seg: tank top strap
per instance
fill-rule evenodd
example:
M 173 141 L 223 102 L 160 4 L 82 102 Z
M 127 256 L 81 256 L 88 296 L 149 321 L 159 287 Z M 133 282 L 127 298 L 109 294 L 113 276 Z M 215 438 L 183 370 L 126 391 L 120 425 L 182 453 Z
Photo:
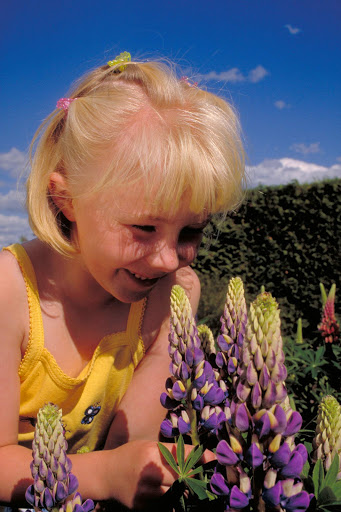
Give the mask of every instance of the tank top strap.
M 44 347 L 44 332 L 42 316 L 41 312 L 39 295 L 36 277 L 34 269 L 30 259 L 24 247 L 20 244 L 14 244 L 3 249 L 12 253 L 18 262 L 23 276 L 26 287 L 29 310 L 29 338 L 26 351 L 19 368 L 19 375 L 25 372 L 27 368 L 33 361 L 39 358 L 40 354 Z
M 143 320 L 147 302 L 147 297 L 138 302 L 132 303 L 130 309 L 127 324 L 126 334 L 127 334 L 132 356 L 133 362 L 135 367 L 137 366 L 145 354 L 145 348 L 144 343 L 142 337 L 142 328 Z

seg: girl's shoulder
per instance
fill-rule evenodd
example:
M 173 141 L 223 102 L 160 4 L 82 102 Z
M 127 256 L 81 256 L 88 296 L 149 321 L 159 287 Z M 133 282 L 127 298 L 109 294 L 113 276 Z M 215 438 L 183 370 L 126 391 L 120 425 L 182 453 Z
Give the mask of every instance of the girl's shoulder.
M 28 334 L 29 326 L 29 315 L 26 285 L 18 262 L 12 253 L 3 249 L 0 253 L 0 326 L 1 336 L 4 342 L 7 338 L 11 344 L 17 340 L 21 344 Z
M 26 289 L 22 273 L 18 262 L 14 255 L 10 251 L 3 249 L 0 253 L 0 297 L 20 297 L 21 295 L 25 295 L 25 289 Z

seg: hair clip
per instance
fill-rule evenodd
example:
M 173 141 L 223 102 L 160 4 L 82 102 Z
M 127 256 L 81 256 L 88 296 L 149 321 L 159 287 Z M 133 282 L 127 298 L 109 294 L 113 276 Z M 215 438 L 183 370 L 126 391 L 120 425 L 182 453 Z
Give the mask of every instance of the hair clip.
M 187 76 L 182 76 L 180 80 L 182 82 L 186 83 L 188 86 L 196 88 L 198 86 L 198 82 L 191 82 Z
M 117 66 L 118 64 L 126 62 L 131 62 L 131 57 L 130 53 L 125 51 L 116 56 L 115 59 L 112 60 L 107 63 L 109 67 Z M 127 64 L 123 64 L 115 69 L 114 71 L 118 71 L 121 72 L 125 70 L 127 66 L 125 65 Z
M 73 101 L 77 99 L 78 98 L 61 98 L 57 101 L 56 108 L 61 109 L 63 109 L 67 114 L 70 105 Z

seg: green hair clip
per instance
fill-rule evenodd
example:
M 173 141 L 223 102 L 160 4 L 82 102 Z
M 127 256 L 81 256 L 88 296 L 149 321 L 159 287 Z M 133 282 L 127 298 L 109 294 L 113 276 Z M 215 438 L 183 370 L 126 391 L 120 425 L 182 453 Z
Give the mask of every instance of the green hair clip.
M 131 61 L 131 57 L 130 53 L 125 51 L 116 56 L 115 59 L 112 60 L 107 63 L 109 67 L 117 66 L 119 64 Z M 120 66 L 115 68 L 115 70 L 122 72 L 126 69 L 126 65 L 124 64 Z

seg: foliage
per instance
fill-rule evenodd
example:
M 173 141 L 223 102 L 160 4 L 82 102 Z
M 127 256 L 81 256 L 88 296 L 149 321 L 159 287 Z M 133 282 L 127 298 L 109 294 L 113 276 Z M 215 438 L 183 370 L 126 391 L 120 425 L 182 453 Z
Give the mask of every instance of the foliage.
M 177 463 L 176 461 L 171 453 L 162 443 L 158 443 L 159 449 L 166 460 L 171 467 L 179 476 L 178 480 L 181 485 L 182 481 L 189 489 L 201 499 L 206 499 L 210 493 L 207 490 L 207 481 L 194 479 L 192 477 L 203 472 L 203 465 L 196 466 L 204 451 L 204 447 L 201 445 L 197 445 L 191 452 L 185 461 L 184 452 L 184 441 L 182 436 L 180 433 L 177 444 Z
M 339 401 L 341 401 L 341 381 L 340 377 L 341 363 L 341 346 L 337 336 L 334 343 L 327 342 L 327 338 L 322 333 L 311 340 L 307 340 L 302 336 L 301 329 L 298 327 L 296 339 L 289 337 L 285 338 L 284 348 L 286 356 L 286 364 L 288 371 L 287 387 L 290 396 L 303 417 L 304 425 L 308 428 L 312 419 L 316 418 L 318 405 L 322 398 L 327 395 L 332 395 Z M 322 314 L 320 318 L 325 318 L 326 304 L 327 295 L 324 286 L 320 282 L 321 296 Z M 330 294 L 335 298 L 335 284 L 332 284 Z M 335 325 L 338 325 L 333 310 Z
M 340 246 L 341 240 L 341 179 L 302 185 L 295 183 L 278 187 L 262 187 L 248 191 L 245 202 L 238 211 L 222 220 L 213 220 L 211 230 L 207 235 L 194 267 L 198 274 L 202 283 L 202 297 L 198 314 L 199 318 L 209 319 L 209 325 L 217 336 L 220 327 L 216 312 L 221 311 L 228 280 L 234 276 L 240 276 L 244 282 L 246 299 L 249 303 L 258 293 L 262 285 L 275 296 L 281 309 L 282 330 L 283 336 L 291 336 L 293 328 L 299 317 L 303 317 L 303 329 L 307 339 L 314 340 L 318 335 L 316 326 L 320 317 L 319 293 L 315 282 L 321 282 L 330 287 L 333 282 L 338 283 L 341 270 Z
M 313 490 L 315 497 L 311 505 L 311 510 L 314 510 L 324 512 L 339 512 L 341 505 L 341 480 L 336 480 L 339 468 L 339 458 L 336 454 L 328 471 L 324 472 L 323 463 L 321 459 L 317 460 L 311 476 L 304 477 L 305 486 Z

